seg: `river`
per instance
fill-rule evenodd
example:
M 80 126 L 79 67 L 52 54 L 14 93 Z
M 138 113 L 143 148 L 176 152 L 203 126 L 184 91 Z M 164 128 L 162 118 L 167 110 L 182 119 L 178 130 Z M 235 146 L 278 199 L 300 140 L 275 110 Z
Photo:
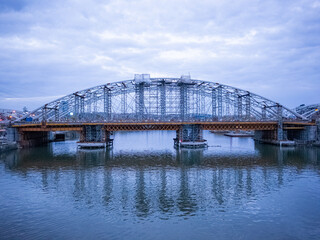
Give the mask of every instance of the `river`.
M 76 148 L 76 141 L 57 142 L 41 147 L 11 151 L 0 155 L 0 239 L 189 239 L 319 239 L 320 233 L 320 148 L 302 147 L 280 147 L 255 143 L 251 138 L 232 138 L 204 131 L 204 138 L 208 140 L 209 148 L 200 150 L 177 150 L 173 148 L 174 131 L 148 131 L 144 132 L 116 132 L 113 150 L 81 150 Z

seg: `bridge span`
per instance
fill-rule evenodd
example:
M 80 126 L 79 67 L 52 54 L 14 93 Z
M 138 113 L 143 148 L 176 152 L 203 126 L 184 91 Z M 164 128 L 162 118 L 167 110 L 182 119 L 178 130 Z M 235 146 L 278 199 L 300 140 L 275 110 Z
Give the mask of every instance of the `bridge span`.
M 46 104 L 14 122 L 11 129 L 11 138 L 19 142 L 22 147 L 35 145 L 45 142 L 50 131 L 80 131 L 80 144 L 92 143 L 110 145 L 112 141 L 110 135 L 115 131 L 166 130 L 176 131 L 177 135 L 174 141 L 176 146 L 184 146 L 190 144 L 196 146 L 202 146 L 206 144 L 202 134 L 203 130 L 254 130 L 256 139 L 260 141 L 278 143 L 282 141 L 311 142 L 316 140 L 318 136 L 316 124 L 302 115 L 266 98 L 245 90 L 213 82 L 190 79 L 190 75 L 179 78 L 152 78 L 147 74 L 136 74 L 132 80 L 109 83 L 76 92 Z

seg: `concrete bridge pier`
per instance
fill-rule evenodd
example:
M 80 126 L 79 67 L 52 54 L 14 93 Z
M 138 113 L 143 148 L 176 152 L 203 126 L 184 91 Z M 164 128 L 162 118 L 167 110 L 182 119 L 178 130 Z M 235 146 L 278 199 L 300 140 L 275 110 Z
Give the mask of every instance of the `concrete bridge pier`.
M 17 128 L 15 128 L 9 127 L 11 128 L 7 128 L 7 140 L 10 142 L 18 142 L 20 138 L 19 137 L 19 132 Z
M 113 141 L 114 140 L 110 138 L 110 133 L 109 131 L 105 131 L 104 127 L 100 125 L 86 125 L 80 133 L 80 140 L 78 143 L 78 147 L 83 148 L 99 148 L 112 147 Z
M 277 141 L 278 137 L 278 132 L 275 130 L 255 130 L 254 133 L 254 140 L 259 141 L 257 142 L 268 143 L 275 143 Z
M 21 147 L 22 148 L 33 147 L 47 144 L 50 140 L 49 138 L 50 134 L 50 132 L 46 131 L 20 131 L 16 128 L 8 128 L 8 141 L 13 142 L 17 142 L 20 148 Z
M 256 130 L 255 132 L 254 139 L 259 142 L 265 143 L 269 143 L 277 145 L 285 146 L 302 145 L 315 143 L 317 141 L 318 135 L 317 126 L 292 127 L 290 126 L 283 128 L 282 126 L 274 130 Z
M 207 141 L 203 139 L 203 130 L 201 125 L 197 124 L 189 124 L 185 125 L 181 125 L 177 131 L 176 134 L 176 138 L 174 139 L 174 143 L 175 147 L 188 148 L 202 148 L 207 147 Z
M 319 146 L 320 146 L 320 118 L 319 121 L 318 119 L 316 123 L 317 125 L 317 137 L 316 144 L 314 145 Z
M 111 138 L 112 132 L 108 131 L 105 131 L 105 137 L 106 147 L 109 148 L 113 147 L 113 138 Z

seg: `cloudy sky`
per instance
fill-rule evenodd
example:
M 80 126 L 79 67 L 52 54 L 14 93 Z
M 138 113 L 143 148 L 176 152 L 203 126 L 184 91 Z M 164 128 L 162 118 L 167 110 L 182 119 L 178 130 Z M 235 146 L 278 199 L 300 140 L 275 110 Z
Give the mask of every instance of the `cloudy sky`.
M 251 91 L 281 103 L 291 108 L 303 103 L 308 104 L 320 102 L 320 1 L 312 0 L 239 0 L 235 1 L 211 0 L 141 0 L 130 1 L 118 0 L 56 0 L 52 1 L 34 0 L 0 0 L 0 108 L 13 108 L 20 109 L 24 106 L 33 109 L 58 97 L 80 90 L 108 82 L 132 79 L 135 73 L 150 73 L 152 77 L 179 77 L 190 72 L 191 78 L 218 82 Z

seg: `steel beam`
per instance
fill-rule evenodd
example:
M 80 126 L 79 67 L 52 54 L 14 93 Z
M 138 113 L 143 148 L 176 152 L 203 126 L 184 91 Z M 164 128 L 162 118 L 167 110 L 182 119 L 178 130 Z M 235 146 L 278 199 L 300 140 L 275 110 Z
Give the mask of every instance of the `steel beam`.
M 109 88 L 104 88 L 104 110 L 105 118 L 107 121 L 111 120 L 111 92 Z
M 217 110 L 216 104 L 217 100 L 217 96 L 216 91 L 217 93 L 216 89 L 212 89 L 212 119 L 215 120 L 216 120 L 217 116 L 217 112 L 216 108 Z

